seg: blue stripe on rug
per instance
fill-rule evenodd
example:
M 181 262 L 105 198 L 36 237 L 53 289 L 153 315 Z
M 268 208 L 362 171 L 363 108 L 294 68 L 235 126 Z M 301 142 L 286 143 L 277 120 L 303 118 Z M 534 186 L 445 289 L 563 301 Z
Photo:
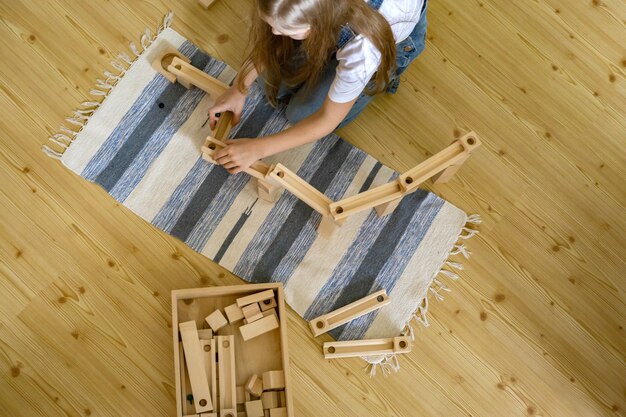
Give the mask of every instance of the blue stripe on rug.
M 104 169 L 116 158 L 127 139 L 137 128 L 141 123 L 146 113 L 155 106 L 163 92 L 173 85 L 168 80 L 159 74 L 148 83 L 142 91 L 137 99 L 125 114 L 113 131 L 89 161 L 81 173 L 81 176 L 91 181 L 95 181 L 100 172 Z M 178 50 L 185 56 L 192 56 L 199 51 L 194 45 L 187 41 L 185 41 Z
M 404 198 L 402 204 L 406 204 L 408 212 L 414 210 L 409 222 L 391 253 L 386 254 L 379 249 L 386 242 L 372 246 L 372 255 L 367 257 L 368 261 L 361 265 L 354 281 L 342 289 L 342 293 L 333 309 L 349 303 L 374 291 L 383 288 L 390 294 L 403 273 L 412 256 L 416 251 L 444 203 L 433 194 L 420 190 Z M 362 339 L 373 322 L 380 310 L 367 314 L 331 331 L 330 334 L 338 340 Z M 371 271 L 374 278 L 364 282 L 359 279 L 363 271 Z M 369 286 L 370 290 L 364 293 L 357 290 L 361 282 L 363 290 Z M 382 256 L 389 256 L 386 260 Z M 377 268 L 377 275 L 373 275 Z M 419 193 L 423 196 L 414 196 Z M 395 210 L 404 210 L 399 207 Z

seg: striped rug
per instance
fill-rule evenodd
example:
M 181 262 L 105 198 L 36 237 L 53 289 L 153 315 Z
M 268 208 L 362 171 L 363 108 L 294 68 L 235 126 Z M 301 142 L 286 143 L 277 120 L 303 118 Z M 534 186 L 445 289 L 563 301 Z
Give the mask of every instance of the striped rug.
M 172 29 L 168 19 L 155 38 L 145 35 L 140 48 L 133 46 L 134 58 L 122 54 L 116 64 L 121 71 L 119 75 L 107 73 L 107 80 L 101 80 L 92 94 L 105 96 L 101 103 L 88 102 L 67 121 L 80 127 L 78 131 L 65 128 L 51 139 L 55 144 L 44 148 L 47 153 L 81 176 L 102 186 L 115 199 L 155 226 L 165 231 L 249 282 L 283 282 L 287 301 L 295 311 L 308 320 L 383 288 L 389 293 L 392 304 L 331 331 L 336 340 L 389 337 L 409 332 L 411 319 L 416 318 L 425 324 L 429 290 L 438 297 L 440 290 L 448 290 L 436 276 L 441 272 L 453 278 L 457 275 L 443 266 L 461 268 L 459 263 L 448 261 L 449 254 L 467 254 L 464 245 L 454 245 L 459 238 L 472 236 L 476 231 L 464 226 L 469 219 L 464 212 L 431 193 L 420 190 L 407 197 L 391 215 L 379 218 L 373 210 L 353 215 L 329 241 L 319 237 L 316 232 L 321 216 L 285 190 L 274 204 L 257 199 L 254 180 L 245 174 L 229 175 L 223 168 L 206 163 L 200 156 L 200 146 L 210 133 L 208 125 L 202 126 L 212 99 L 200 90 L 170 83 L 151 68 L 151 61 L 167 48 L 175 48 L 191 59 L 193 65 L 229 84 L 236 71 L 204 53 Z M 332 133 L 315 143 L 268 158 L 267 163 L 281 162 L 332 199 L 337 200 L 385 183 L 398 174 Z M 274 109 L 267 104 L 258 86 L 254 86 L 248 98 L 241 121 L 232 131 L 231 137 L 257 137 L 284 129 L 288 125 L 282 108 Z

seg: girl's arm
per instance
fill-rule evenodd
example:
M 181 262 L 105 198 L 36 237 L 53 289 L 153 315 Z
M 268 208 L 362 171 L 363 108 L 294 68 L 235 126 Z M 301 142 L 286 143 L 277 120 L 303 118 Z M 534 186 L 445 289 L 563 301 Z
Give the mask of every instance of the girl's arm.
M 355 103 L 356 99 L 345 103 L 335 103 L 327 97 L 319 110 L 285 130 L 268 136 L 252 139 L 226 140 L 227 146 L 213 155 L 214 160 L 225 167 L 231 174 L 243 171 L 259 159 L 308 143 L 315 141 L 329 134 L 341 123 Z

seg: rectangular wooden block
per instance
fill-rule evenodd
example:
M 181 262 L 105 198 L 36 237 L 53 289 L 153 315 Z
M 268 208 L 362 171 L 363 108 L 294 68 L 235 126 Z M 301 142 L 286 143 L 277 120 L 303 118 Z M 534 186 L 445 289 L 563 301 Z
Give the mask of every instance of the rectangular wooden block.
M 261 396 L 261 400 L 263 404 L 263 409 L 280 408 L 280 397 L 279 392 L 275 391 L 264 391 Z
M 179 324 L 179 328 L 183 345 L 185 358 L 194 400 L 195 409 L 197 413 L 210 412 L 213 408 L 208 381 L 205 371 L 203 353 L 200 343 L 195 320 L 190 321 Z
M 243 307 L 250 304 L 257 303 L 263 301 L 267 299 L 274 298 L 274 290 L 266 290 L 261 292 L 260 292 L 244 297 L 238 298 L 236 301 L 238 306 Z
M 257 374 L 253 374 L 246 383 L 245 387 L 245 391 L 250 394 L 256 397 L 260 397 L 262 394 L 264 389 L 262 380 Z
M 234 323 L 244 318 L 244 315 L 242 309 L 235 303 L 224 308 L 225 313 L 230 323 Z
M 281 370 L 273 370 L 271 371 L 264 372 L 262 376 L 263 380 L 263 390 L 280 390 L 285 389 L 285 383 L 284 372 Z
M 279 323 L 274 315 L 269 315 L 253 322 L 239 327 L 242 338 L 246 341 L 273 330 L 279 328 Z
M 260 302 L 259 303 L 259 304 L 261 311 L 265 311 L 276 307 L 277 305 L 276 301 L 274 297 L 267 299 Z
M 235 358 L 235 340 L 233 335 L 226 336 L 217 336 L 216 340 L 218 360 L 218 370 L 219 378 L 218 382 L 219 388 L 219 402 L 220 410 L 231 409 L 236 409 L 236 381 Z
M 242 307 L 242 311 L 247 323 L 250 323 L 260 319 L 263 317 L 258 303 L 253 303 Z
M 213 331 L 213 332 L 217 332 L 221 328 L 228 324 L 228 322 L 220 310 L 216 309 L 215 311 L 205 318 L 206 321 Z
M 270 409 L 270 417 L 287 417 L 287 409 L 283 407 L 280 408 Z
M 210 340 L 200 340 L 200 341 L 204 356 L 204 360 L 205 370 L 209 384 L 210 391 L 211 395 L 212 404 L 217 405 L 217 374 L 216 351 L 215 339 Z
M 310 327 L 314 336 L 318 336 L 339 326 L 384 306 L 391 302 L 384 289 L 383 289 L 338 309 L 316 318 L 309 322 Z
M 245 405 L 246 413 L 247 417 L 264 417 L 264 413 L 261 400 L 256 400 L 254 401 L 249 401 L 245 403 Z
M 401 337 L 350 341 L 328 342 L 324 343 L 323 347 L 324 357 L 328 359 L 382 355 L 390 354 L 409 353 L 412 347 L 409 336 L 399 336 Z

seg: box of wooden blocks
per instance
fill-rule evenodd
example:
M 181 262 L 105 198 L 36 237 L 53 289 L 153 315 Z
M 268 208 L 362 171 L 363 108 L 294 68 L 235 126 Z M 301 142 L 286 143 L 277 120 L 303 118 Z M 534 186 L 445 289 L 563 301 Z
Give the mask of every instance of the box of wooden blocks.
M 172 291 L 172 320 L 175 372 L 177 417 L 293 417 L 293 407 L 291 398 L 287 341 L 287 320 L 285 310 L 283 287 L 281 283 L 270 283 L 176 290 Z

